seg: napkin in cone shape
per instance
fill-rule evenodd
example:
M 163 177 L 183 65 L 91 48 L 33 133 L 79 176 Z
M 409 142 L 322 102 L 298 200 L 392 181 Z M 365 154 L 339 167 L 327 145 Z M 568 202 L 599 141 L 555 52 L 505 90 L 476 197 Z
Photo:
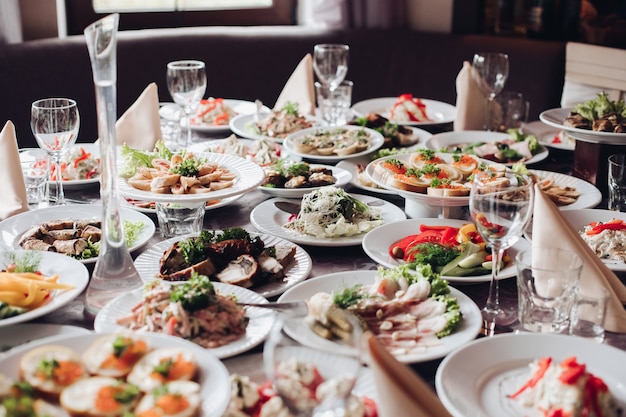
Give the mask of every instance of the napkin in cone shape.
M 158 91 L 156 83 L 150 83 L 138 98 L 116 122 L 116 141 L 118 145 L 125 144 L 132 148 L 147 151 L 153 151 L 156 142 L 162 138 L 160 123 Z
M 307 54 L 300 62 L 288 80 L 280 94 L 274 106 L 274 110 L 279 110 L 284 107 L 287 102 L 297 103 L 300 115 L 313 115 L 315 112 L 315 95 L 313 69 L 312 62 L 312 58 L 311 54 Z
M 370 359 L 369 364 L 375 378 L 379 401 L 377 405 L 379 417 L 397 417 L 401 416 L 422 417 L 451 417 L 431 387 L 426 384 L 414 371 L 394 358 L 379 341 L 375 336 L 370 336 L 368 340 Z
M 485 110 L 486 106 L 485 97 L 481 91 L 472 74 L 475 70 L 469 62 L 465 61 L 462 68 L 458 74 L 456 80 L 456 89 L 457 93 L 456 106 L 456 116 L 454 122 L 454 131 L 473 130 L 483 130 L 485 117 Z
M 626 287 L 612 271 L 607 267 L 582 238 L 574 228 L 561 214 L 559 209 L 539 187 L 535 184 L 535 195 L 532 232 L 532 243 L 533 251 L 545 247 L 552 247 L 571 251 L 577 254 L 582 258 L 583 266 L 579 285 L 582 292 L 595 293 L 594 288 L 605 287 L 610 293 L 604 326 L 606 330 L 615 332 L 626 333 L 626 311 L 622 305 L 626 300 Z
M 8 120 L 0 133 L 0 164 L 3 174 L 0 183 L 0 194 L 2 197 L 0 200 L 0 220 L 3 220 L 13 215 L 29 210 L 28 205 L 24 180 L 20 162 L 19 153 L 14 124 Z

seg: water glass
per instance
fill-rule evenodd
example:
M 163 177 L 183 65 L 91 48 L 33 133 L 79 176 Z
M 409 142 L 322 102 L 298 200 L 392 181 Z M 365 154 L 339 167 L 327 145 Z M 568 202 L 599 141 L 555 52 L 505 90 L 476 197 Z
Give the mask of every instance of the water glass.
M 198 233 L 202 230 L 206 201 L 190 203 L 166 203 L 156 202 L 156 211 L 161 237 L 168 238 L 187 234 Z
M 493 106 L 492 113 L 492 130 L 497 131 L 505 132 L 509 129 L 517 129 L 521 127 L 523 123 L 527 123 L 530 105 L 530 101 L 525 100 L 522 93 L 511 91 L 504 91 L 494 99 L 497 104 Z
M 207 82 L 205 63 L 201 61 L 191 60 L 184 60 L 182 61 L 174 61 L 167 64 L 166 78 L 168 89 L 175 103 L 181 107 L 185 116 L 187 132 L 186 140 L 182 147 L 191 146 L 191 118 L 199 104 L 206 90 Z
M 349 120 L 349 113 L 350 111 L 353 83 L 346 80 L 333 89 L 328 85 L 316 82 L 315 85 L 317 101 L 321 116 L 324 122 L 330 126 L 337 126 L 346 124 Z
M 533 332 L 546 333 L 565 333 L 569 327 L 571 306 L 572 307 L 576 288 L 579 282 L 583 264 L 582 258 L 573 252 L 554 248 L 536 248 L 520 252 L 516 257 L 517 268 L 518 308 L 518 318 L 522 329 Z
M 626 211 L 626 154 L 615 154 L 608 157 L 608 174 L 609 196 L 608 207 L 610 210 L 621 211 Z
M 570 326 L 569 330 L 570 334 L 595 340 L 599 342 L 604 342 L 604 323 L 609 296 L 608 290 L 601 287 L 591 289 L 587 289 L 584 291 L 580 288 L 576 289 L 574 301 L 570 316 Z
M 349 46 L 342 44 L 318 44 L 314 46 L 313 62 L 313 66 L 315 73 L 322 84 L 328 85 L 332 89 L 336 88 L 344 79 L 347 73 L 348 67 L 348 62 Z

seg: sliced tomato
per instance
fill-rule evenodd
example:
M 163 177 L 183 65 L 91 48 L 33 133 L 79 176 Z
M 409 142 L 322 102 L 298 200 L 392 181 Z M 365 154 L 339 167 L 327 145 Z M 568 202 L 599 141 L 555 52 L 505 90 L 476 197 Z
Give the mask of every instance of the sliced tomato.
M 618 219 L 614 219 L 605 223 L 595 222 L 590 223 L 591 229 L 587 230 L 586 233 L 588 235 L 595 235 L 600 233 L 605 230 L 626 230 L 626 225 L 623 220 Z
M 552 357 L 542 357 L 538 362 L 538 368 L 534 375 L 532 375 L 530 379 L 517 391 L 509 396 L 510 398 L 514 398 L 521 394 L 526 389 L 534 387 L 544 376 L 549 367 L 552 362 Z
M 364 417 L 378 417 L 377 405 L 373 399 L 364 396 L 362 398 L 364 409 Z

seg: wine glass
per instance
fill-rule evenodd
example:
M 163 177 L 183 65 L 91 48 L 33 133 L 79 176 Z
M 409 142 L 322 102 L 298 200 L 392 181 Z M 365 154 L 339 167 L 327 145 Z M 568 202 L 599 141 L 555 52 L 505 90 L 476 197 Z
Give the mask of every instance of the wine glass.
M 38 100 L 32 103 L 31 110 L 31 128 L 39 147 L 45 150 L 51 158 L 54 164 L 55 182 L 56 188 L 55 205 L 64 205 L 65 203 L 60 160 L 64 152 L 76 142 L 80 123 L 80 117 L 76 101 L 71 99 L 63 98 L 47 98 Z
M 471 217 L 480 235 L 492 250 L 492 273 L 488 297 L 482 312 L 485 329 L 490 336 L 497 326 L 508 326 L 514 323 L 517 317 L 514 309 L 503 308 L 499 302 L 498 274 L 503 258 L 504 251 L 515 244 L 521 236 L 532 214 L 533 188 L 533 183 L 530 177 L 509 172 L 497 174 L 490 170 L 476 174 L 471 186 L 469 202 Z
M 191 60 L 168 62 L 166 76 L 168 89 L 174 101 L 182 108 L 187 120 L 187 134 L 186 143 L 182 146 L 186 147 L 191 144 L 191 118 L 199 104 L 206 90 L 207 79 L 206 78 L 205 63 L 201 61 Z
M 485 97 L 485 101 L 484 130 L 492 130 L 491 109 L 494 99 L 502 90 L 508 76 L 509 68 L 509 62 L 508 55 L 503 53 L 476 53 L 473 58 L 473 69 L 472 74 L 481 91 Z
M 321 84 L 328 85 L 332 91 L 339 86 L 346 76 L 348 67 L 348 60 L 349 46 L 342 44 L 318 44 L 314 46 L 313 68 Z
M 360 352 L 362 329 L 356 318 L 349 314 L 352 331 L 343 343 L 349 344 L 349 349 L 323 349 L 306 346 L 290 338 L 284 331 L 289 328 L 295 329 L 306 324 L 305 319 L 287 313 L 278 315 L 264 346 L 264 363 L 266 375 L 286 408 L 296 417 L 334 417 L 344 416 L 351 392 L 361 367 Z M 329 342 L 330 347 L 334 344 Z

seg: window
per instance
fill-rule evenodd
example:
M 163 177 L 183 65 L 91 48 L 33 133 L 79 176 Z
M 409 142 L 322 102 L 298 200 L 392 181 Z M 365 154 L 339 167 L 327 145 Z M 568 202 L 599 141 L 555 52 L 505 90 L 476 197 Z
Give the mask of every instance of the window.
M 292 25 L 296 24 L 295 11 L 295 0 L 56 0 L 65 2 L 67 30 L 68 35 L 82 34 L 85 27 L 107 14 L 114 12 L 120 12 L 120 30 L 198 26 Z

